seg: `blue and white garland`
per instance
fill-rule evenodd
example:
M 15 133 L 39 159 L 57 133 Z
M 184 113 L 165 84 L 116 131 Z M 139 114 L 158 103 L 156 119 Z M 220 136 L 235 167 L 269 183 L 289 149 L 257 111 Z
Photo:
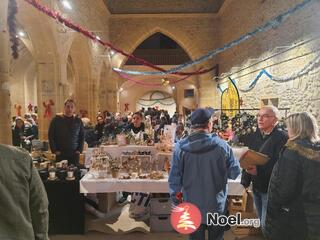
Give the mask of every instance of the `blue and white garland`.
M 268 22 L 252 31 L 242 36 L 236 40 L 230 42 L 220 48 L 215 49 L 195 60 L 180 65 L 174 68 L 172 68 L 164 72 L 158 71 L 135 71 L 125 70 L 117 68 L 112 69 L 117 72 L 122 73 L 133 75 L 165 75 L 174 73 L 190 67 L 208 60 L 214 56 L 231 48 L 245 41 L 261 32 L 263 32 L 275 27 L 279 26 L 285 20 L 290 16 L 294 14 L 298 11 L 302 9 L 309 4 L 315 0 L 304 0 L 304 1 L 276 17 L 268 21 Z
M 281 83 L 290 81 L 305 75 L 307 74 L 317 66 L 320 62 L 320 54 L 314 58 L 314 59 L 304 66 L 301 70 L 286 77 L 280 77 L 272 76 L 266 69 L 262 69 L 256 77 L 249 85 L 247 88 L 243 89 L 238 88 L 239 91 L 244 92 L 248 92 L 252 90 L 256 85 L 259 79 L 264 75 L 266 75 L 270 80 Z M 217 88 L 222 92 L 223 92 L 223 90 L 219 84 L 218 84 Z M 235 82 L 235 80 L 230 77 L 228 78 L 232 81 Z

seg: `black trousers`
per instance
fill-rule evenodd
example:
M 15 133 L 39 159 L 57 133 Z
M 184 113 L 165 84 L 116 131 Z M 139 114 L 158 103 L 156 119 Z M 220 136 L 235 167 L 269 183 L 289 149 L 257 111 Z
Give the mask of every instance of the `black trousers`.
M 205 224 L 201 224 L 199 228 L 193 233 L 189 235 L 189 240 L 205 240 L 205 234 L 206 228 L 208 231 L 208 240 L 223 240 L 224 232 L 224 227 L 218 226 L 209 226 Z
M 79 154 L 74 152 L 61 152 L 61 154 L 56 156 L 56 161 L 67 160 L 69 165 L 74 164 L 76 166 L 80 165 L 79 164 Z

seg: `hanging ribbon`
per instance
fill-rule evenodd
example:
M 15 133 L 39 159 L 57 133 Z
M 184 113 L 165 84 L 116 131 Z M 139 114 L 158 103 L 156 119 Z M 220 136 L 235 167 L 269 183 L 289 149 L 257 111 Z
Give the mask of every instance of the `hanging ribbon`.
M 21 114 L 22 106 L 18 104 L 15 104 L 14 107 L 16 111 L 16 116 L 21 116 Z
M 54 106 L 54 104 L 53 100 L 50 99 L 48 102 L 43 102 L 43 105 L 45 109 L 44 118 L 51 118 L 52 116 L 52 106 Z
M 124 111 L 127 112 L 125 111 L 129 111 L 129 103 L 125 103 L 124 105 L 125 107 Z
M 29 112 L 32 112 L 33 110 L 33 106 L 30 102 L 29 105 L 27 107 Z

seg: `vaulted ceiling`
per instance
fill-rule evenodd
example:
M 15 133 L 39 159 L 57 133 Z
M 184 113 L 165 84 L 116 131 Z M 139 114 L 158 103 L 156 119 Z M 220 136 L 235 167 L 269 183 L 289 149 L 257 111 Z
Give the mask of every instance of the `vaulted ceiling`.
M 110 14 L 150 14 L 173 13 L 217 13 L 225 0 L 104 0 L 105 3 L 109 10 Z

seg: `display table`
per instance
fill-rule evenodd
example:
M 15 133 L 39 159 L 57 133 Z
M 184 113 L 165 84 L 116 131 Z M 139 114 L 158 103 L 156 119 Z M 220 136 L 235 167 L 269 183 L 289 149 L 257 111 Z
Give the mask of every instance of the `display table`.
M 130 145 L 123 146 L 113 145 L 107 145 L 105 146 L 104 146 L 99 147 L 103 149 L 103 151 L 104 151 L 111 155 L 112 158 L 120 157 L 123 152 L 130 151 L 149 151 L 151 152 L 151 156 L 155 156 L 157 152 L 156 148 L 153 146 Z M 95 149 L 99 149 L 97 148 L 88 148 L 85 152 L 85 166 L 88 167 L 89 167 L 91 163 L 91 159 L 92 153 Z
M 129 192 L 159 193 L 168 193 L 169 191 L 168 180 L 167 176 L 163 179 L 158 180 L 146 179 L 127 179 L 129 180 L 111 178 L 99 179 L 95 179 L 89 171 L 81 180 L 80 183 L 80 193 L 106 193 L 122 191 Z M 241 196 L 243 192 L 243 188 L 240 183 L 241 177 L 240 175 L 236 180 L 228 180 L 228 195 L 237 195 Z
M 61 180 L 53 181 L 47 180 L 43 182 L 46 190 L 49 202 L 49 234 L 84 234 L 85 215 L 84 212 L 84 195 L 79 193 L 79 181 L 59 181 Z

